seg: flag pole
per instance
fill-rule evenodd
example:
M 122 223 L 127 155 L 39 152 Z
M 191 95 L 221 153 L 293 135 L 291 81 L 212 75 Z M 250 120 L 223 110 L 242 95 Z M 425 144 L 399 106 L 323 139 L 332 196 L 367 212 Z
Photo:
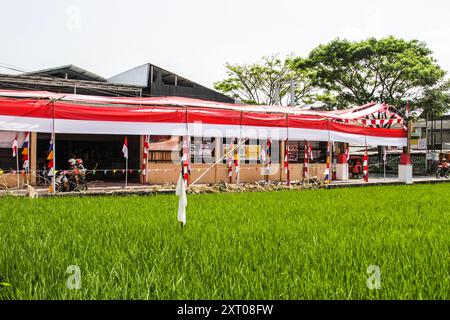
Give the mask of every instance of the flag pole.
M 243 126 L 242 128 L 243 121 L 242 123 L 243 117 L 243 113 L 241 110 L 240 115 L 240 135 L 238 143 L 238 156 L 237 154 L 238 162 L 238 169 L 236 173 L 237 174 L 236 181 L 237 184 L 240 184 L 240 180 L 241 162 L 241 157 L 242 139 L 242 134 Z
M 18 148 L 15 149 L 17 149 L 16 154 L 16 166 L 17 172 L 16 170 L 17 178 L 17 186 L 19 190 L 20 186 L 20 174 L 19 167 Z
M 384 150 L 383 163 L 383 168 L 384 166 L 383 172 L 384 176 L 384 180 L 386 180 L 386 167 L 387 153 L 386 146 L 384 146 Z
M 127 188 L 128 172 L 128 142 L 127 144 L 127 153 L 126 162 L 125 177 L 125 188 Z M 127 136 L 126 139 L 127 141 Z
M 55 194 L 56 192 L 56 150 L 56 145 L 55 126 L 55 111 L 54 98 L 52 101 L 52 136 L 53 142 L 52 146 L 53 158 L 53 167 L 52 186 L 52 193 Z

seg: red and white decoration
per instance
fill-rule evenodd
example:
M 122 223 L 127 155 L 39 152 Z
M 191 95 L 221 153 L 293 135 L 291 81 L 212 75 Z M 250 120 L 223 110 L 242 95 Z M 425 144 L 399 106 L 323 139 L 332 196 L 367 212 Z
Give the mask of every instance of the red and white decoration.
M 366 149 L 363 158 L 363 171 L 364 179 L 367 183 L 368 181 L 369 176 L 368 159 L 369 161 L 368 156 L 367 147 Z
M 147 165 L 148 161 L 149 145 L 150 138 L 149 134 L 144 136 L 143 151 L 142 170 L 142 172 L 141 170 L 143 176 L 147 176 Z
M 309 149 L 308 144 L 305 140 L 304 147 L 304 158 L 303 173 L 303 177 L 305 180 L 308 176 L 308 171 L 309 159 L 308 161 Z
M 284 168 L 285 174 L 288 174 L 289 170 L 289 163 L 288 156 L 289 148 L 288 144 L 289 144 L 287 139 L 285 140 L 284 149 Z
M 261 139 L 284 140 L 288 137 L 292 140 L 335 141 L 359 144 L 394 146 L 406 146 L 407 133 L 401 124 L 403 120 L 394 113 L 387 105 L 374 103 L 345 110 L 329 111 L 311 111 L 279 106 L 252 106 L 236 104 L 230 104 L 176 97 L 122 98 L 61 94 L 46 92 L 0 90 L 0 130 L 13 131 L 52 132 L 53 111 L 54 106 L 55 133 L 143 135 L 147 134 L 181 136 L 191 135 L 198 137 L 223 137 L 232 138 L 238 136 L 244 136 L 250 139 Z M 380 122 L 385 119 L 370 120 L 366 118 L 380 113 L 385 113 L 397 128 L 374 127 L 367 122 Z M 48 103 L 50 99 L 60 99 L 52 104 Z
M 15 157 L 17 156 L 18 152 L 18 146 L 17 133 L 16 135 L 13 142 L 12 147 L 12 156 Z
M 124 142 L 122 149 L 123 157 L 126 159 L 128 159 L 128 141 L 126 136 Z
M 189 145 L 190 137 L 185 137 L 185 138 L 183 142 L 183 154 L 181 159 L 182 167 L 182 173 L 185 184 L 187 187 L 189 184 L 189 176 L 190 172 L 189 167 Z

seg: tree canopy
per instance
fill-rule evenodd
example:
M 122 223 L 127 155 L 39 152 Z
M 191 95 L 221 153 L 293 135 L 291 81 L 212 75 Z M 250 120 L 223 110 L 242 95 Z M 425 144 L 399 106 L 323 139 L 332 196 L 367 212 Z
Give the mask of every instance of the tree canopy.
M 276 100 L 276 85 L 293 79 L 296 84 L 296 104 L 320 101 L 328 109 L 340 109 L 365 104 L 372 101 L 384 102 L 394 106 L 403 111 L 408 101 L 412 108 L 421 108 L 426 112 L 438 115 L 448 108 L 449 98 L 449 82 L 445 80 L 446 72 L 440 67 L 425 43 L 417 40 L 408 41 L 390 36 L 382 39 L 370 38 L 366 40 L 355 42 L 339 39 L 318 46 L 305 58 L 291 56 L 281 60 L 278 56 L 265 57 L 259 62 L 247 65 L 232 64 L 226 63 L 227 78 L 215 83 L 215 88 L 245 103 L 260 104 L 274 104 Z M 286 105 L 288 101 L 289 84 L 281 84 L 280 89 L 280 97 Z
M 262 104 L 271 105 L 276 103 L 277 87 L 278 89 L 280 102 L 284 104 L 288 104 L 288 96 L 290 92 L 290 86 L 287 82 L 294 80 L 296 84 L 295 95 L 296 101 L 299 101 L 307 96 L 311 89 L 310 78 L 307 74 L 310 70 L 296 69 L 292 69 L 292 64 L 289 58 L 283 59 L 276 56 L 263 57 L 260 62 L 249 64 L 234 64 L 226 63 L 227 73 L 227 78 L 214 84 L 215 89 L 225 93 L 236 99 L 249 104 Z
M 372 101 L 384 102 L 396 106 L 401 109 L 405 106 L 407 101 L 411 101 L 411 106 L 417 106 L 428 90 L 437 85 L 444 79 L 445 72 L 437 63 L 433 57 L 432 52 L 425 43 L 417 40 L 407 41 L 390 36 L 379 40 L 372 38 L 358 42 L 353 42 L 346 40 L 336 39 L 327 44 L 320 45 L 312 51 L 306 59 L 300 58 L 292 60 L 293 70 L 310 70 L 312 84 L 322 89 L 326 93 L 335 97 L 334 102 L 337 108 L 345 108 L 355 104 L 360 105 Z

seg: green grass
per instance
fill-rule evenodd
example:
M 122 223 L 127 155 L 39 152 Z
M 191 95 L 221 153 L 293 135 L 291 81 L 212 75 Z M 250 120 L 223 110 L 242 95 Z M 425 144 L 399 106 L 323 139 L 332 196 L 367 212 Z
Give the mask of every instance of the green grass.
M 176 196 L 25 199 L 0 198 L 0 282 L 10 284 L 0 288 L 0 299 L 450 299 L 450 184 L 436 185 L 397 186 L 308 191 L 285 191 L 266 193 L 188 195 L 187 227 L 182 231 L 176 220 L 177 202 Z M 369 290 L 366 285 L 368 265 L 378 265 L 381 269 L 381 290 Z M 81 269 L 81 290 L 66 289 L 68 265 L 78 265 Z

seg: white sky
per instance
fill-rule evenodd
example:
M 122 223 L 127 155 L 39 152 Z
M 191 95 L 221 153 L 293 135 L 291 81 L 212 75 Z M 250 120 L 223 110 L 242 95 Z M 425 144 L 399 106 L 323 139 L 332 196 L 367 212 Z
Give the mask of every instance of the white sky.
M 15 0 L 2 3 L 0 11 L 0 62 L 31 70 L 35 70 L 67 64 L 74 64 L 103 76 L 109 77 L 135 66 L 150 62 L 209 87 L 215 82 L 225 77 L 224 62 L 239 63 L 251 63 L 263 56 L 277 53 L 283 55 L 292 53 L 304 56 L 318 44 L 327 42 L 337 37 L 354 40 L 391 35 L 408 39 L 419 39 L 427 43 L 444 69 L 450 70 L 450 2 L 446 0 L 383 0 L 379 1 L 345 0 L 321 0 L 311 1 L 277 0 L 119 0 L 45 0 L 35 1 Z M 0 72 L 9 72 L 0 68 Z

